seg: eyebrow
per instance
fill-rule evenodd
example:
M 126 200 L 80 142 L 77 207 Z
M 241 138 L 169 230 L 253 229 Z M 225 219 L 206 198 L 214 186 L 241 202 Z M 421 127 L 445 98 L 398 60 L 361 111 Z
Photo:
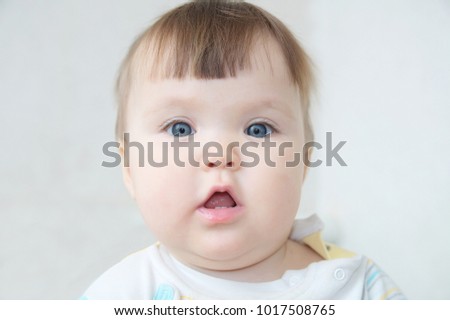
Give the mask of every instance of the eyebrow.
M 252 100 L 246 101 L 239 104 L 242 109 L 250 110 L 254 110 L 261 107 L 270 109 L 282 114 L 290 119 L 294 117 L 292 110 L 287 103 L 278 99 L 268 98 L 262 98 L 264 99 Z M 183 109 L 187 108 L 195 110 L 201 104 L 198 99 L 194 96 L 195 97 L 184 98 L 176 97 L 172 97 L 164 99 L 158 103 L 158 108 L 153 112 L 159 112 L 169 107 L 179 109 Z
M 244 106 L 242 107 L 251 109 L 263 107 L 266 108 L 276 111 L 284 115 L 289 118 L 293 118 L 292 110 L 286 102 L 280 100 L 268 98 L 265 98 L 265 99 L 247 102 L 242 105 Z

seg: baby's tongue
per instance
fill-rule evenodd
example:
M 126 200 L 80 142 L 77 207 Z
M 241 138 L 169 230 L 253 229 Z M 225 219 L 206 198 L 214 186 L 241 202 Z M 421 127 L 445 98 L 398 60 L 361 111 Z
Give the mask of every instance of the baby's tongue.
M 232 207 L 236 206 L 236 204 L 232 197 L 227 193 L 229 192 L 215 192 L 209 199 L 205 204 L 204 207 L 211 209 L 212 209 L 219 207 Z

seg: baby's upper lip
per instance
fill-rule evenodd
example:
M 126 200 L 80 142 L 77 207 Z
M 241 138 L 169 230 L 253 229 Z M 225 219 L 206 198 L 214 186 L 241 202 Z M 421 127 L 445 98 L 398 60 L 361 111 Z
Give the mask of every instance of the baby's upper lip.
M 206 197 L 200 205 L 200 207 L 203 207 L 205 204 L 211 197 L 214 193 L 219 192 L 226 192 L 232 197 L 236 204 L 236 206 L 242 206 L 242 205 L 235 192 L 231 186 L 225 185 L 219 186 L 221 185 L 216 185 L 218 186 L 213 186 L 208 193 Z

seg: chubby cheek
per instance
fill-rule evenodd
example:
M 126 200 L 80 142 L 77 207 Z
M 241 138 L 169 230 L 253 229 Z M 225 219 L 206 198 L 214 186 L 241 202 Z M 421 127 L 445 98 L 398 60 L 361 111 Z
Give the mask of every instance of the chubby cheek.
M 181 212 L 178 207 L 188 199 L 187 193 L 190 189 L 189 173 L 185 173 L 187 168 L 183 168 L 174 165 L 174 158 L 173 153 L 169 147 L 164 151 L 163 143 L 154 137 L 151 137 L 152 145 L 148 144 L 144 139 L 137 139 L 144 147 L 144 151 L 142 155 L 137 148 L 130 148 L 130 164 L 129 173 L 131 180 L 134 197 L 139 208 L 147 224 L 152 227 L 152 232 L 156 228 L 163 230 L 164 226 L 175 220 L 174 216 Z
M 186 174 L 180 174 L 178 169 L 169 167 L 157 168 L 148 167 L 136 170 L 134 175 L 135 199 L 142 215 L 146 223 L 158 239 L 162 241 L 169 235 L 173 235 L 174 229 L 177 232 L 183 232 L 182 228 L 176 227 L 186 223 L 186 214 L 192 202 L 188 199 L 190 190 L 189 180 Z
M 246 169 L 248 177 L 243 179 L 249 194 L 250 199 L 256 199 L 250 203 L 259 207 L 255 210 L 261 212 L 261 217 L 266 217 L 264 222 L 273 224 L 273 228 L 278 228 L 283 229 L 283 232 L 288 232 L 292 225 L 292 221 L 295 217 L 299 205 L 301 189 L 303 178 L 303 164 L 301 163 L 292 167 L 288 167 L 287 163 L 295 163 L 294 153 L 299 151 L 293 148 L 285 150 L 282 157 L 277 149 L 271 152 L 270 158 L 273 163 L 273 168 L 262 161 L 260 165 L 254 168 Z
M 271 211 L 266 215 L 269 217 L 273 217 L 274 220 L 287 218 L 290 219 L 295 216 L 298 206 L 300 198 L 301 175 L 299 170 L 279 168 L 266 168 L 260 170 L 260 173 L 256 174 L 252 198 L 258 200 L 253 203 L 260 204 L 264 210 Z

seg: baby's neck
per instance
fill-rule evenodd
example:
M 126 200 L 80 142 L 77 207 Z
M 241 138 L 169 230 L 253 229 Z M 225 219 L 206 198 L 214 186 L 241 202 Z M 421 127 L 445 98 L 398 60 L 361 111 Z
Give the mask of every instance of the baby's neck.
M 287 270 L 294 270 L 303 269 L 310 265 L 311 263 L 323 260 L 323 258 L 308 246 L 291 240 L 289 240 L 273 254 L 265 259 L 253 265 L 239 269 L 229 271 L 213 270 L 198 268 L 194 267 L 194 269 L 206 274 L 219 278 L 236 281 L 249 282 L 266 282 L 280 279 Z

